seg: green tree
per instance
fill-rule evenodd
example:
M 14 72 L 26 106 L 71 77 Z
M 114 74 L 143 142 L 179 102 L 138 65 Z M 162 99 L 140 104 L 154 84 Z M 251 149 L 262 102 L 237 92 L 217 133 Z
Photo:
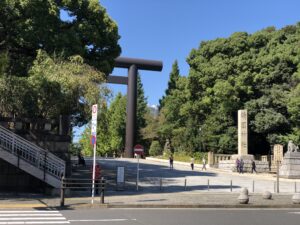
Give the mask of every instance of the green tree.
M 161 155 L 162 151 L 162 148 L 159 142 L 155 140 L 153 141 L 152 141 L 149 151 L 150 156 L 154 156 Z
M 125 146 L 126 121 L 126 96 L 122 96 L 122 95 L 123 94 L 119 93 L 117 95 L 111 103 L 109 109 L 109 133 L 110 145 L 111 151 L 115 151 L 117 153 L 121 153 Z
M 169 77 L 168 86 L 165 92 L 165 95 L 159 101 L 159 109 L 160 109 L 164 106 L 164 102 L 166 97 L 167 96 L 171 94 L 172 90 L 176 89 L 176 83 L 178 80 L 180 76 L 180 73 L 177 60 L 176 59 L 172 66 L 172 70 Z
M 146 127 L 146 121 L 145 117 L 147 112 L 147 99 L 145 96 L 143 86 L 140 75 L 138 75 L 137 80 L 137 110 L 136 129 L 135 135 L 136 139 L 136 143 L 143 144 L 145 144 L 142 134 L 142 129 Z
M 164 106 L 160 109 L 159 120 L 160 127 L 159 131 L 160 139 L 161 143 L 164 143 L 167 138 L 170 142 L 170 144 L 172 151 L 177 151 L 182 150 L 186 147 L 185 144 L 189 142 L 183 138 L 185 133 L 187 132 L 187 128 L 185 125 L 187 121 L 186 113 L 184 105 L 187 99 L 187 88 L 186 90 L 187 81 L 186 77 L 180 77 L 176 83 L 176 88 L 172 90 L 170 94 L 165 97 L 164 102 Z
M 270 144 L 278 143 L 286 137 L 297 134 L 297 128 L 292 118 L 297 118 L 297 113 L 292 116 L 291 112 L 296 109 L 297 95 L 292 95 L 298 83 L 297 75 L 299 68 L 299 49 L 295 47 L 299 41 L 300 23 L 295 26 L 289 26 L 280 30 L 270 27 L 250 35 L 244 32 L 233 33 L 229 38 L 220 38 L 210 41 L 202 42 L 198 49 L 193 49 L 187 60 L 190 66 L 190 70 L 188 78 L 188 99 L 183 106 L 186 110 L 187 122 L 193 120 L 194 125 L 203 128 L 201 132 L 202 141 L 208 150 L 227 153 L 236 152 L 237 126 L 237 110 L 245 108 L 249 111 L 249 133 L 250 153 L 267 154 Z
M 70 57 L 68 61 L 58 57 L 52 58 L 48 56 L 46 52 L 42 51 L 38 51 L 37 59 L 34 62 L 32 67 L 29 72 L 29 77 L 4 76 L 3 78 L 0 78 L 0 93 L 4 93 L 0 96 L 1 107 L 0 105 L 0 113 L 3 115 L 8 115 L 16 117 L 35 117 L 48 119 L 57 118 L 62 114 L 67 115 L 71 115 L 73 125 L 81 125 L 86 123 L 90 117 L 90 110 L 91 105 L 96 103 L 107 96 L 109 92 L 105 86 L 99 84 L 104 81 L 104 74 L 83 63 L 83 59 L 79 56 Z
M 114 60 L 120 53 L 120 47 L 117 42 L 119 38 L 117 25 L 111 20 L 106 11 L 100 4 L 98 0 L 63 0 L 59 1 L 53 0 L 36 0 L 32 1 L 26 0 L 4 0 L 0 2 L 0 54 L 6 54 L 8 58 L 8 64 L 6 68 L 6 72 L 11 75 L 26 76 L 36 56 L 37 49 L 42 49 L 51 55 L 55 53 L 62 54 L 66 59 L 71 56 L 75 55 L 79 55 L 84 59 L 86 63 L 98 69 L 106 74 L 111 72 Z M 62 13 L 68 14 L 69 18 L 64 20 Z

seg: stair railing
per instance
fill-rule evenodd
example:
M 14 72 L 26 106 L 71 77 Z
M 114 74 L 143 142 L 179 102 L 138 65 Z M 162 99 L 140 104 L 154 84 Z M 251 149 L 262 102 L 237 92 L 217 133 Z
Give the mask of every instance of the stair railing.
M 7 129 L 1 126 L 0 127 L 0 148 L 6 151 L 27 162 L 41 170 L 44 171 L 44 177 L 46 172 L 47 173 L 59 179 L 65 175 L 65 167 L 66 169 L 65 161 L 61 159 L 52 153 L 47 151 L 32 143 L 23 138 Z

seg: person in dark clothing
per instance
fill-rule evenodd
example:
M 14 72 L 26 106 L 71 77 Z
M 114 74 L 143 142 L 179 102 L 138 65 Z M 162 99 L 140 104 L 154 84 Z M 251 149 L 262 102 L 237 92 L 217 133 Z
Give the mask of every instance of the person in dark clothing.
M 84 158 L 81 153 L 78 153 L 77 157 L 78 155 L 78 165 L 82 165 L 85 166 L 85 162 Z
M 239 174 L 240 168 L 240 161 L 237 157 L 236 161 L 236 165 L 237 171 Z
M 191 169 L 194 170 L 194 157 L 192 157 L 191 160 Z
M 254 160 L 253 159 L 251 163 L 252 167 L 252 174 L 253 172 L 257 173 L 256 169 L 256 165 Z
M 173 157 L 172 154 L 169 158 L 170 169 L 173 169 Z
M 242 173 L 243 175 L 243 170 L 244 162 L 242 158 L 240 161 L 239 173 Z

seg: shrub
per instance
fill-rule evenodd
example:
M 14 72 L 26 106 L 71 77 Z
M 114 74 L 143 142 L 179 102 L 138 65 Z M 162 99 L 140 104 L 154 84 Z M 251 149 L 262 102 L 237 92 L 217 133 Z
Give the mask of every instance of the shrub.
M 162 148 L 158 141 L 152 141 L 149 151 L 150 156 L 156 156 L 161 154 L 162 152 Z

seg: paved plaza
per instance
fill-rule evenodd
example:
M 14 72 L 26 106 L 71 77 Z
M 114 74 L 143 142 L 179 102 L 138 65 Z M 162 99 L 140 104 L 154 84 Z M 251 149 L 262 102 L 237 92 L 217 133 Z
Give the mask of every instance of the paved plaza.
M 196 165 L 193 172 L 188 163 L 174 162 L 174 169 L 170 170 L 168 161 L 164 160 L 140 159 L 140 174 L 139 191 L 136 190 L 136 159 L 115 159 L 111 158 L 107 159 L 100 158 L 96 161 L 102 166 L 103 172 L 107 177 L 109 185 L 105 195 L 105 204 L 101 205 L 99 196 L 95 196 L 95 204 L 91 205 L 90 191 L 70 193 L 65 200 L 66 207 L 170 207 L 300 207 L 292 204 L 292 196 L 295 191 L 295 185 L 300 192 L 300 181 L 296 180 L 280 179 L 280 189 L 278 194 L 274 188 L 274 183 L 276 180 L 276 174 L 238 174 L 208 167 L 207 171 L 201 171 L 201 165 Z M 0 208 L 33 208 L 58 207 L 60 203 L 59 197 L 54 197 L 32 194 L 32 195 L 20 193 L 16 194 L 6 194 L 2 193 L 0 196 Z M 120 191 L 115 190 L 115 185 L 116 171 L 118 166 L 125 166 L 125 176 L 126 184 L 124 190 Z M 237 200 L 240 191 L 242 187 L 248 187 L 250 195 L 250 200 L 248 205 L 240 205 Z M 262 198 L 262 193 L 267 190 L 274 194 L 271 200 L 266 200 Z M 87 159 L 86 171 L 89 172 L 91 160 Z M 90 175 L 88 172 L 86 176 Z

